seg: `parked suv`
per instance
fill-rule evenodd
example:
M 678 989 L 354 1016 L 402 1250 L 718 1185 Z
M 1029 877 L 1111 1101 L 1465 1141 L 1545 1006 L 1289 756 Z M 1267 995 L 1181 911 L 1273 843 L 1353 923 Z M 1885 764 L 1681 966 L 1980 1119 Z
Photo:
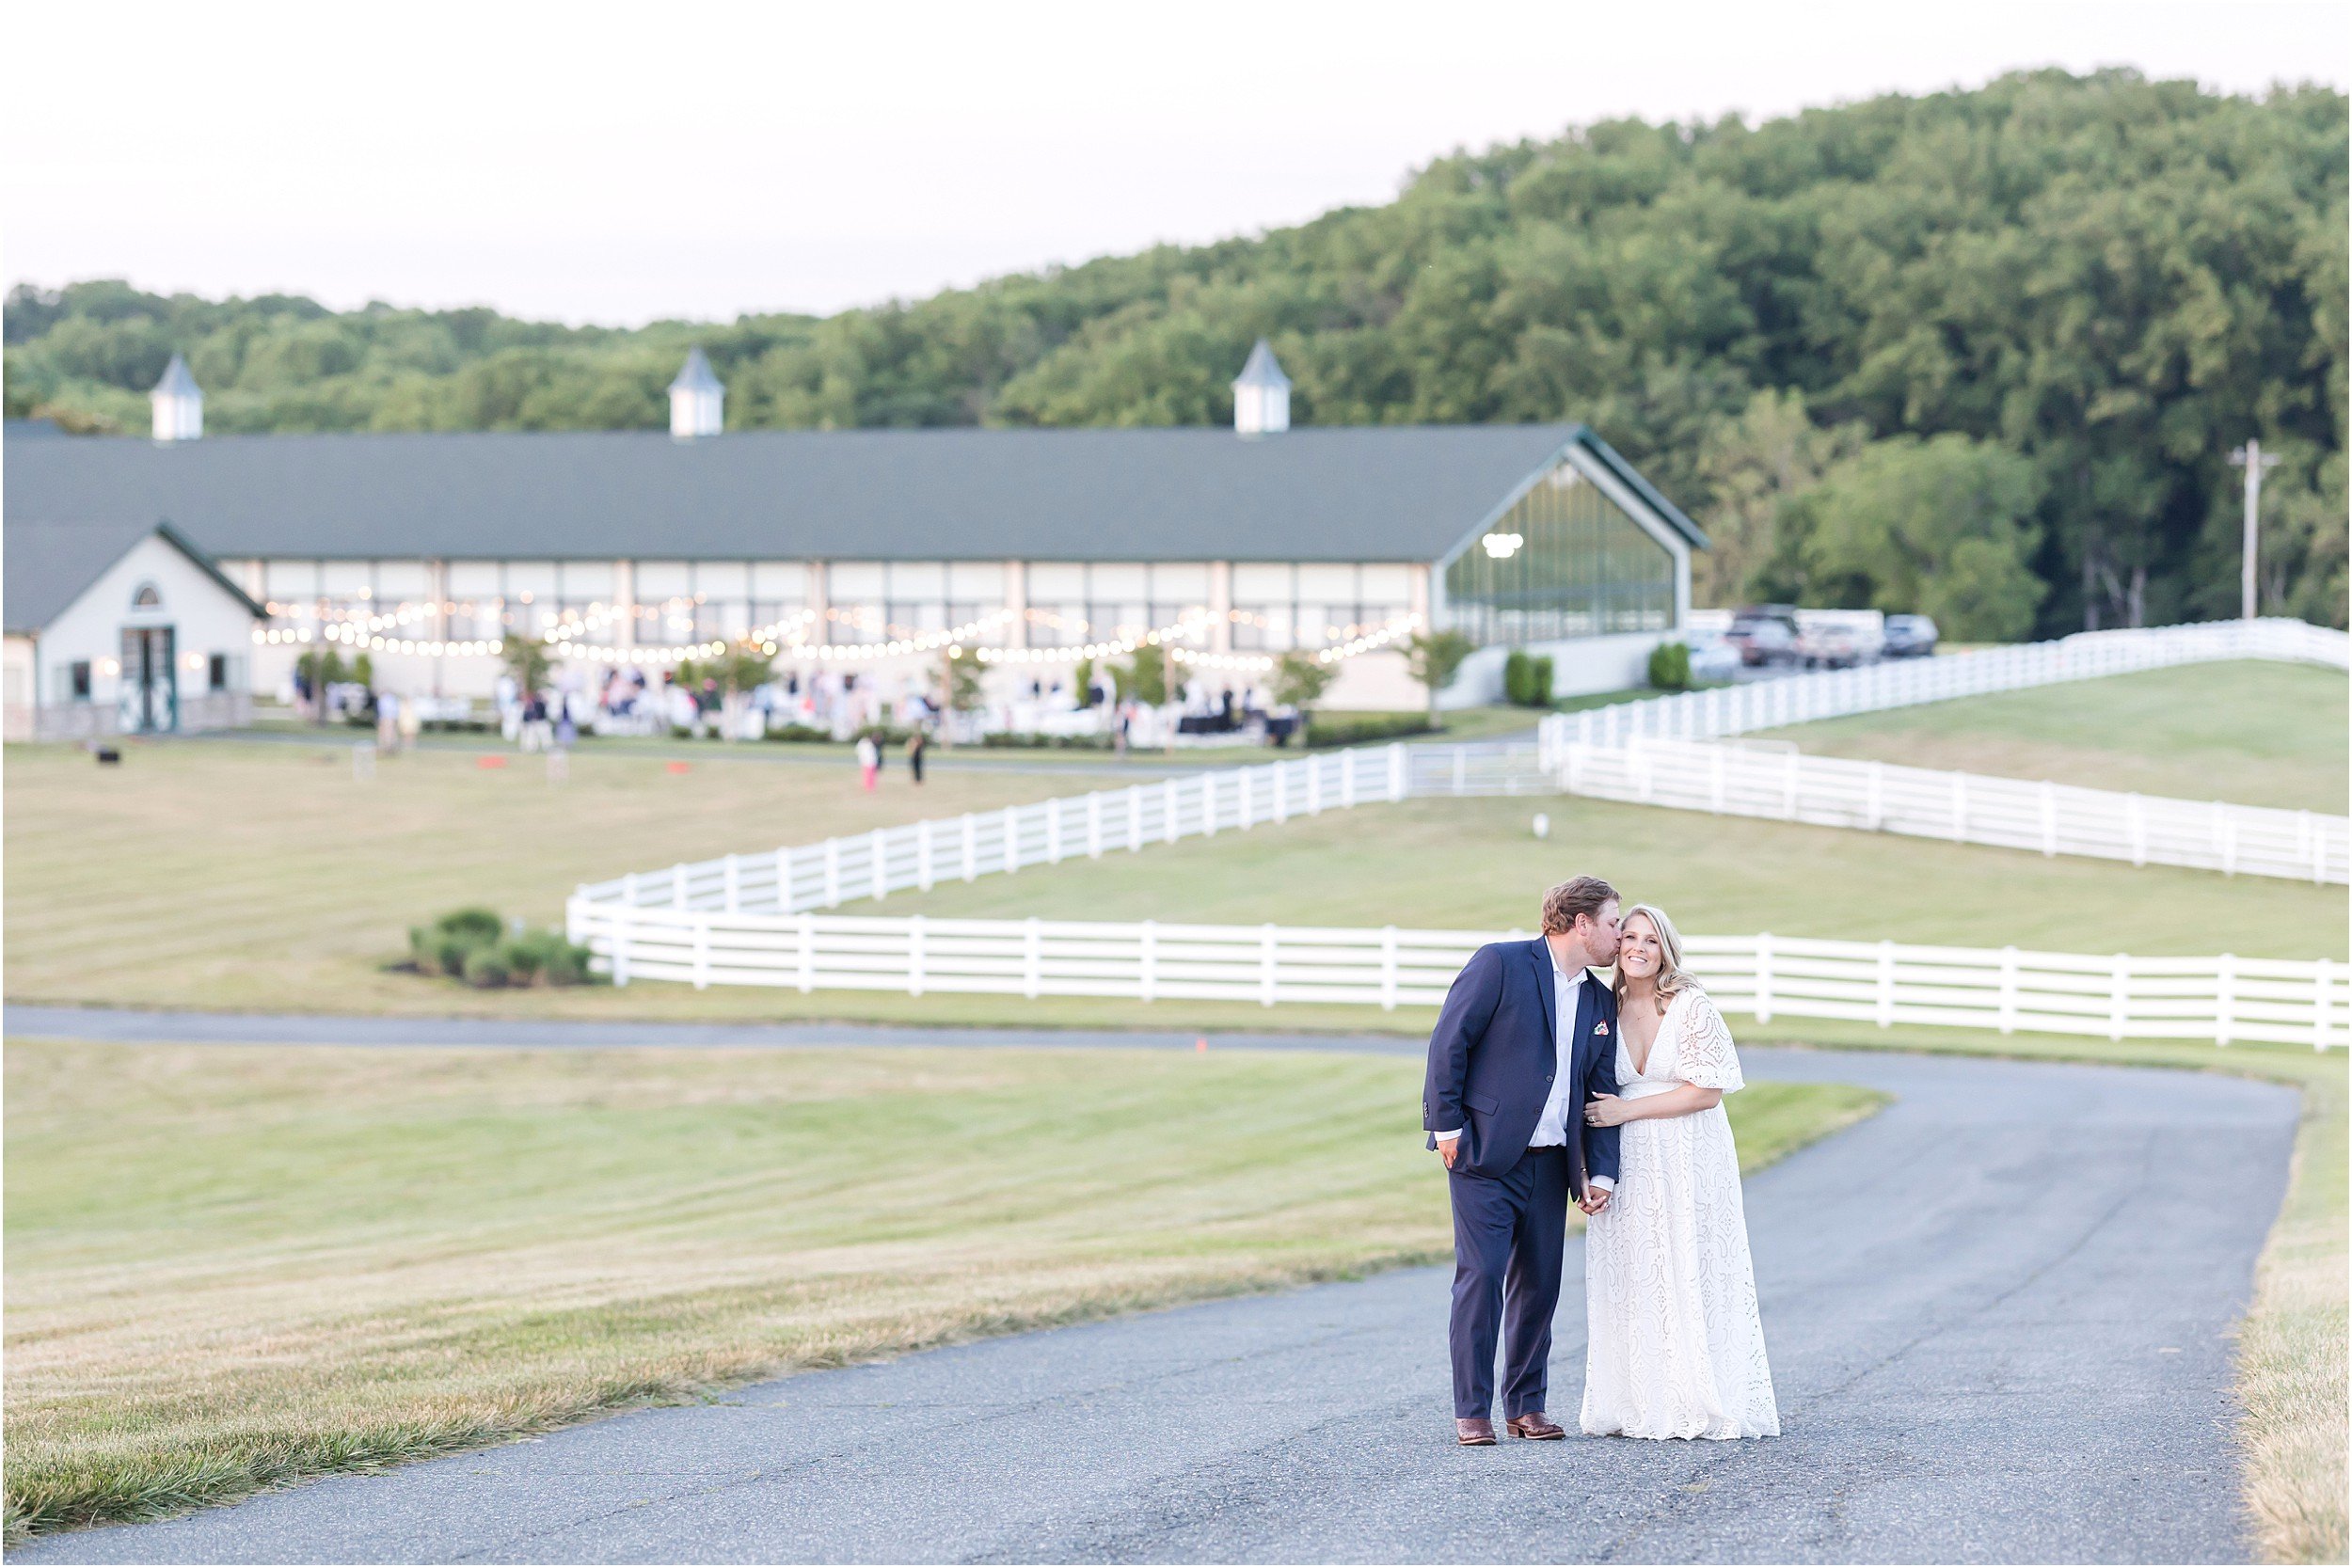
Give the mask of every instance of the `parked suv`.
M 1889 658 L 1930 656 L 1935 651 L 1939 635 L 1935 622 L 1923 614 L 1897 614 L 1886 616 L 1883 656 Z
M 1742 664 L 1753 667 L 1790 661 L 1798 657 L 1798 630 L 1794 610 L 1782 605 L 1747 608 L 1735 613 L 1724 641 L 1739 651 Z

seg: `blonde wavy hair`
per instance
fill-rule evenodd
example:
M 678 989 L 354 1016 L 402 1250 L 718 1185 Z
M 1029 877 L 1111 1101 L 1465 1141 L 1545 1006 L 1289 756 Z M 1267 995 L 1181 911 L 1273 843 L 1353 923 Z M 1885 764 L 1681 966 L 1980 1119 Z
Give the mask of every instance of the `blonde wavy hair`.
M 1662 960 L 1655 982 L 1661 1009 L 1685 989 L 1700 992 L 1704 989 L 1684 966 L 1682 939 L 1673 922 L 1661 908 L 1645 903 L 1637 903 L 1622 910 L 1621 926 L 1638 916 L 1647 919 L 1658 936 Z M 1620 1006 L 1626 991 L 1626 976 L 1621 963 L 1614 971 L 1613 990 Z

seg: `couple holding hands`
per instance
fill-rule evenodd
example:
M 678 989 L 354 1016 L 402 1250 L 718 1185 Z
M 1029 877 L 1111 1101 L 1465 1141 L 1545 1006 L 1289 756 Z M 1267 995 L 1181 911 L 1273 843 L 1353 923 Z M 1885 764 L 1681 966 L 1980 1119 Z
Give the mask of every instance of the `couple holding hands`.
M 1552 1320 L 1562 1283 L 1568 1203 L 1588 1215 L 1585 1255 L 1588 1350 L 1581 1427 L 1586 1434 L 1717 1439 L 1773 1435 L 1780 1431 L 1748 1246 L 1736 1148 L 1721 1099 L 1743 1085 L 1731 1037 L 1718 1010 L 1683 968 L 1680 937 L 1663 911 L 1643 903 L 1625 910 L 1606 880 L 1580 876 L 1549 891 L 1539 939 L 1483 946 L 1453 983 L 1429 1046 L 1423 1125 L 1447 1167 L 1457 1250 L 1450 1333 L 1457 1442 L 1491 1446 L 1499 1339 L 1505 1430 L 1518 1438 L 1562 1438 L 1565 1430 L 1545 1415 Z

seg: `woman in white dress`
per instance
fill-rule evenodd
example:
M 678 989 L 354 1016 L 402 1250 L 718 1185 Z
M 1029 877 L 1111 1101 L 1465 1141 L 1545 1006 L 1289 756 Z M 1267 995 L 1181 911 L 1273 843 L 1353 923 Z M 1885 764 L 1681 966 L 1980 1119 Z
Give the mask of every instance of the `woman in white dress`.
M 1780 1427 L 1758 1312 L 1735 1145 L 1721 1098 L 1743 1086 L 1731 1037 L 1717 1008 L 1682 968 L 1680 939 L 1663 911 L 1637 904 L 1626 912 L 1616 967 L 1618 1096 L 1599 1096 L 1585 1109 L 1589 1123 L 1621 1126 L 1621 1172 L 1613 1200 L 1588 1224 L 1586 1255 L 1589 1343 L 1581 1430 L 1592 1435 L 1724 1439 L 1778 1434 Z

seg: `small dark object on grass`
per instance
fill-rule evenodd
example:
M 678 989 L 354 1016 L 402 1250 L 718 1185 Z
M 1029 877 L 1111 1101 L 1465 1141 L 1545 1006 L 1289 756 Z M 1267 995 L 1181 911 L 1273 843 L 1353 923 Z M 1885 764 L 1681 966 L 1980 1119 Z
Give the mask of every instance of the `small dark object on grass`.
M 100 766 L 119 766 L 121 760 L 121 753 L 118 749 L 110 746 L 101 746 L 94 749 L 94 755 Z

